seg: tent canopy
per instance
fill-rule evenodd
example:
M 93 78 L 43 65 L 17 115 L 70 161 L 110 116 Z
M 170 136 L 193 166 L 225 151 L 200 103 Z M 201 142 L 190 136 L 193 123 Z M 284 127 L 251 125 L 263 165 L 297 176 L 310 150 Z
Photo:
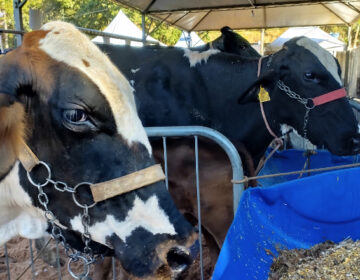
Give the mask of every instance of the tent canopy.
M 295 37 L 301 36 L 305 36 L 312 40 L 316 42 L 322 47 L 327 50 L 331 52 L 344 51 L 346 47 L 346 44 L 322 30 L 318 27 L 294 27 L 290 28 L 286 31 L 280 36 L 266 47 L 267 51 L 275 52 L 279 50 L 285 42 Z
M 111 22 L 104 30 L 104 32 L 115 34 L 128 36 L 137 38 L 142 39 L 142 31 L 120 10 L 116 16 Z M 106 43 L 122 45 L 126 44 L 125 40 L 112 38 L 105 38 L 101 36 L 97 36 L 91 41 L 101 43 Z M 144 43 L 131 41 L 130 45 L 135 46 L 143 46 Z M 146 36 L 148 41 L 159 42 L 150 36 Z
M 161 0 L 115 0 L 120 4 L 131 7 L 158 19 L 162 20 L 183 30 L 191 31 L 218 30 L 226 25 L 234 29 L 268 28 L 277 27 L 304 26 L 326 25 L 333 24 L 342 24 L 351 25 L 360 17 L 360 0 L 348 1 L 330 0 L 326 1 L 292 0 L 225 0 L 221 1 L 211 0 L 183 0 L 179 1 Z
M 183 47 L 181 48 L 195 47 L 200 46 L 205 44 L 198 35 L 194 32 L 189 32 L 191 33 L 186 32 L 182 32 L 182 33 L 178 41 L 175 45 L 175 47 Z

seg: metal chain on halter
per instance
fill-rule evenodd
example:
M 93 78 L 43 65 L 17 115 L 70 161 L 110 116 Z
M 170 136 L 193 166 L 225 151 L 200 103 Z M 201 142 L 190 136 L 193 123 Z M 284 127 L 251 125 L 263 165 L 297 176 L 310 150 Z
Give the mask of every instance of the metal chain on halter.
M 47 177 L 43 183 L 37 183 L 32 178 L 30 172 L 27 172 L 27 178 L 32 185 L 38 189 L 38 202 L 44 207 L 45 211 L 44 215 L 48 223 L 50 223 L 52 228 L 51 233 L 52 237 L 59 243 L 63 245 L 66 254 L 69 259 L 68 264 L 68 270 L 71 276 L 76 279 L 82 279 L 88 276 L 90 270 L 89 266 L 97 260 L 98 256 L 94 256 L 89 244 L 91 240 L 91 235 L 89 231 L 90 220 L 90 216 L 88 212 L 89 208 L 95 207 L 96 202 L 89 206 L 85 204 L 81 204 L 76 198 L 76 189 L 82 185 L 92 185 L 89 183 L 81 183 L 72 188 L 68 186 L 65 182 L 51 180 L 51 168 L 44 162 L 40 160 L 38 165 L 44 166 L 48 173 Z M 62 229 L 56 224 L 56 218 L 53 212 L 48 209 L 49 200 L 48 195 L 44 192 L 43 188 L 49 184 L 52 184 L 57 191 L 71 193 L 74 203 L 84 210 L 81 219 L 84 230 L 81 236 L 85 246 L 82 253 L 71 248 L 62 233 Z M 71 264 L 79 261 L 80 259 L 83 263 L 84 268 L 83 273 L 78 274 L 72 271 Z
M 304 124 L 303 128 L 304 138 L 307 138 L 307 126 L 309 118 L 309 114 L 310 112 L 315 106 L 313 102 L 310 98 L 303 98 L 298 94 L 290 89 L 287 85 L 285 85 L 283 81 L 279 80 L 278 79 L 277 84 L 278 88 L 283 91 L 291 98 L 296 100 L 302 104 L 303 104 L 306 110 L 305 112 L 304 119 Z

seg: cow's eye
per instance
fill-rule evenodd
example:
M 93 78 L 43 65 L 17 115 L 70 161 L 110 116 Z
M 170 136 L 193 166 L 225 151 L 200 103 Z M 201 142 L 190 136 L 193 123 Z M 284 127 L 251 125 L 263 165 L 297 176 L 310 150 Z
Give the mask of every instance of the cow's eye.
M 87 121 L 88 117 L 86 113 L 82 110 L 78 109 L 75 109 L 71 110 L 64 110 L 63 112 L 63 116 L 65 120 L 71 123 L 75 123 L 74 124 L 83 122 Z
M 83 132 L 94 131 L 98 129 L 96 127 L 89 116 L 86 112 L 86 111 L 79 109 L 67 109 L 62 111 L 63 124 L 66 128 L 71 130 L 75 132 Z
M 305 72 L 304 75 L 305 80 L 312 81 L 316 79 L 314 78 L 316 78 L 314 73 L 310 72 Z

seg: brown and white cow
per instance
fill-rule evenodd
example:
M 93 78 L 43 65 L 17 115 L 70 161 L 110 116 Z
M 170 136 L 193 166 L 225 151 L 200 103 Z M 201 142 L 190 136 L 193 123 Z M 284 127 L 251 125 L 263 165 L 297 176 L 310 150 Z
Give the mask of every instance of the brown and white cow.
M 71 24 L 59 22 L 45 24 L 40 30 L 26 34 L 22 45 L 4 56 L 0 62 L 0 245 L 17 235 L 29 238 L 43 237 L 50 228 L 44 216 L 44 206 L 39 202 L 37 189 L 28 181 L 26 171 L 18 159 L 24 141 L 39 159 L 47 163 L 51 170 L 51 180 L 65 182 L 72 187 L 81 182 L 97 183 L 107 181 L 145 168 L 154 164 L 151 147 L 136 110 L 132 87 L 105 55 Z M 177 275 L 192 262 L 191 250 L 196 246 L 196 232 L 177 210 L 162 181 L 99 202 L 88 211 L 90 216 L 89 231 L 93 242 L 89 244 L 96 253 L 107 252 L 114 255 L 121 261 L 122 265 L 132 276 L 140 278 L 162 277 L 169 279 Z M 48 207 L 54 214 L 69 244 L 81 250 L 84 246 L 78 234 L 85 232 L 81 217 L 83 210 L 74 203 L 71 193 L 57 191 L 51 181 L 43 189 L 49 199 Z M 93 200 L 88 186 L 77 190 L 78 199 L 89 205 Z M 32 179 L 41 181 L 44 176 L 44 169 L 36 166 L 31 173 Z

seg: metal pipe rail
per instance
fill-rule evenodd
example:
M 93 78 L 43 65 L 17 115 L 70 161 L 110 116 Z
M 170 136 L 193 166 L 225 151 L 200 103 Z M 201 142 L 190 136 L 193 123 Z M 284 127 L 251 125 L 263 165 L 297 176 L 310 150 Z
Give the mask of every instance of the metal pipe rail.
M 79 30 L 87 34 L 97 36 L 102 36 L 108 38 L 121 39 L 127 41 L 143 42 L 143 39 L 141 39 L 129 36 L 121 35 L 105 32 L 100 31 L 93 29 L 85 28 L 81 27 L 77 27 Z M 13 34 L 22 35 L 26 33 L 25 31 L 19 30 L 0 29 L 0 34 L 4 33 L 8 33 Z M 159 45 L 159 43 L 153 41 L 145 40 L 145 44 Z
M 230 160 L 232 166 L 233 178 L 244 178 L 241 159 L 234 145 L 224 135 L 213 129 L 201 126 L 179 126 L 177 127 L 145 127 L 148 137 L 162 137 L 163 139 L 165 173 L 166 175 L 166 186 L 168 187 L 167 151 L 166 144 L 166 137 L 183 137 L 194 136 L 195 152 L 196 187 L 197 198 L 198 220 L 200 252 L 200 279 L 204 280 L 203 256 L 202 239 L 201 205 L 200 198 L 199 166 L 198 143 L 198 136 L 202 136 L 215 142 L 223 148 Z M 243 184 L 235 182 L 239 180 L 233 180 L 233 205 L 234 213 L 235 215 L 240 199 L 241 195 L 244 189 Z
M 238 181 L 244 178 L 241 159 L 239 155 L 237 150 L 230 140 L 226 138 L 223 134 L 213 129 L 201 126 L 178 126 L 176 127 L 149 127 L 145 128 L 147 133 L 149 137 L 167 137 L 190 136 L 202 136 L 212 140 L 219 144 L 226 153 L 230 161 L 232 166 L 233 176 L 233 181 Z M 235 213 L 241 197 L 244 188 L 243 184 L 233 183 L 233 199 L 234 213 Z M 240 179 L 234 179 L 236 178 L 242 178 Z

